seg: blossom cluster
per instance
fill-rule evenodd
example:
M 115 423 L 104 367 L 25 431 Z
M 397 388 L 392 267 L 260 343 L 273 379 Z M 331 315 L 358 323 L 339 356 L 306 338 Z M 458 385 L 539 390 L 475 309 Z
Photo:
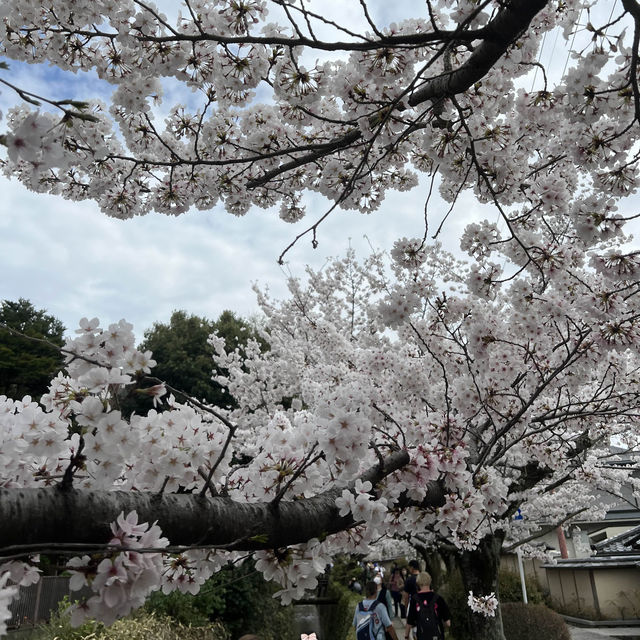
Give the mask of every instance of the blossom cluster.
M 125 421 L 119 408 L 120 397 L 149 372 L 155 363 L 150 353 L 135 349 L 132 326 L 124 320 L 102 329 L 97 319 L 83 318 L 76 338 L 67 340 L 63 348 L 66 358 L 66 375 L 61 372 L 52 380 L 49 390 L 38 403 L 26 396 L 21 402 L 0 396 L 0 459 L 2 466 L 0 485 L 10 487 L 45 486 L 62 478 L 66 472 L 74 474 L 85 488 L 130 488 L 156 490 L 163 486 L 171 490 L 181 486 L 188 488 L 203 484 L 198 469 L 217 467 L 211 480 L 217 480 L 227 471 L 227 459 L 221 459 L 227 430 L 193 408 L 175 402 L 173 397 L 165 398 L 169 412 L 150 410 L 145 417 L 135 415 Z M 155 405 L 166 392 L 163 385 L 142 386 L 143 393 L 152 397 Z
M 475 224 L 464 236 L 465 249 L 477 256 L 488 256 L 496 242 L 510 242 L 513 252 L 526 252 L 528 233 L 542 222 L 556 234 L 577 237 L 586 247 L 619 234 L 623 220 L 615 211 L 615 200 L 635 192 L 638 183 L 637 128 L 630 125 L 637 116 L 628 81 L 632 66 L 632 20 L 622 7 L 610 21 L 617 29 L 598 28 L 592 3 L 577 0 L 541 7 L 525 31 L 508 34 L 513 40 L 491 66 L 482 57 L 483 46 L 470 47 L 449 38 L 460 30 L 477 29 L 478 44 L 492 33 L 491 22 L 504 7 L 496 0 L 479 7 L 473 2 L 430 2 L 430 11 L 374 27 L 365 9 L 360 33 L 300 6 L 300 21 L 285 13 L 279 2 L 203 0 L 169 18 L 151 4 L 108 0 L 61 3 L 36 9 L 30 0 L 10 0 L 0 12 L 0 33 L 4 55 L 11 59 L 52 64 L 69 73 L 95 71 L 102 82 L 116 87 L 109 104 L 40 97 L 16 88 L 37 110 L 22 104 L 7 113 L 5 174 L 17 177 L 33 190 L 54 192 L 72 199 L 94 199 L 108 215 L 126 218 L 154 211 L 175 215 L 194 207 L 206 210 L 221 202 L 229 212 L 241 216 L 254 206 L 279 208 L 281 218 L 294 223 L 304 215 L 307 189 L 324 196 L 344 208 L 368 213 L 380 207 L 389 189 L 408 190 L 419 183 L 415 170 L 439 175 L 439 192 L 454 204 L 462 190 L 470 188 L 481 201 L 494 203 L 508 222 L 510 237 L 498 238 L 494 223 Z M 538 66 L 540 44 L 553 28 L 563 35 L 568 56 L 564 77 L 523 88 L 520 80 Z M 456 90 L 456 101 L 437 84 L 444 73 L 457 72 L 464 78 L 473 68 L 485 68 L 482 76 Z M 170 96 L 187 87 L 192 95 L 184 104 L 161 106 L 165 88 Z M 578 54 L 568 50 L 576 35 L 587 44 Z M 321 39 L 331 25 L 337 29 L 337 40 Z M 581 29 L 580 15 L 590 10 L 589 28 Z
M 29 399 L 0 401 L 2 483 L 7 489 L 68 483 L 83 488 L 161 492 L 207 491 L 239 502 L 273 504 L 330 494 L 330 507 L 350 528 L 291 547 L 256 552 L 258 570 L 281 585 L 280 598 L 288 603 L 313 588 L 335 552 L 364 553 L 385 536 L 449 541 L 466 553 L 499 528 L 516 540 L 530 535 L 543 517 L 562 521 L 588 502 L 595 518 L 603 508 L 593 500 L 596 490 L 619 491 L 630 470 L 600 465 L 608 437 L 616 436 L 631 448 L 639 444 L 633 416 L 638 402 L 636 345 L 605 339 L 604 327 L 632 322 L 638 314 L 635 255 L 610 250 L 588 256 L 570 244 L 549 245 L 537 268 L 525 269 L 513 282 L 495 283 L 490 297 L 465 289 L 464 265 L 415 240 L 399 243 L 391 270 L 377 253 L 360 264 L 352 253 L 309 275 L 308 282 L 290 280 L 291 298 L 278 302 L 260 293 L 269 350 L 250 340 L 242 353 L 212 335 L 219 381 L 235 399 L 233 408 L 211 410 L 201 403 L 183 405 L 155 391 L 156 406 L 143 415 L 122 416 L 118 396 L 133 385 L 143 386 L 153 355 L 136 350 L 130 325 L 123 321 L 102 330 L 97 320 L 83 319 L 75 338 L 65 344 L 67 374 L 58 374 L 39 404 Z M 167 543 L 156 526 L 138 524 L 136 514 L 121 515 L 112 528 L 112 549 L 99 556 L 86 556 L 70 561 L 74 589 L 88 582 L 96 593 L 74 612 L 74 621 L 88 614 L 110 620 L 127 612 L 153 588 L 193 593 L 236 552 L 194 550 L 162 555 Z M 414 310 L 391 324 L 380 304 L 402 292 L 420 298 Z M 399 450 L 407 451 L 410 463 L 374 484 L 362 476 Z M 14 564 L 1 570 L 15 581 L 36 573 Z M 612 303 L 606 294 L 615 286 L 623 286 L 626 294 Z M 489 596 L 471 603 L 490 613 L 493 602 Z M 513 521 L 508 515 L 519 506 L 525 520 Z M 420 260 L 407 260 L 408 251 L 421 254 Z M 439 294 L 437 282 L 451 285 Z M 451 265 L 459 272 L 452 280 Z
M 6 571 L 7 572 L 0 572 L 0 637 L 8 632 L 6 624 L 11 617 L 11 613 L 9 609 L 9 605 L 16 594 L 18 590 L 18 586 L 9 585 L 7 584 L 11 577 L 10 572 Z
M 494 593 L 482 596 L 474 596 L 473 591 L 469 591 L 469 595 L 467 601 L 468 605 L 474 613 L 480 614 L 486 617 L 494 617 L 496 613 L 499 603 Z
M 156 524 L 138 523 L 138 514 L 134 511 L 126 515 L 120 514 L 115 523 L 111 524 L 112 537 L 108 544 L 122 550 L 115 551 L 100 561 L 97 566 L 90 556 L 76 557 L 68 561 L 67 568 L 71 574 L 70 583 L 71 590 L 78 590 L 86 585 L 90 586 L 95 595 L 71 606 L 71 620 L 73 625 L 80 625 L 85 618 L 100 619 L 109 625 L 118 618 L 126 615 L 143 604 L 149 593 L 157 588 L 163 569 L 162 554 L 160 550 L 169 545 L 168 539 L 161 537 L 161 529 Z M 156 553 L 148 551 L 153 549 L 159 549 Z

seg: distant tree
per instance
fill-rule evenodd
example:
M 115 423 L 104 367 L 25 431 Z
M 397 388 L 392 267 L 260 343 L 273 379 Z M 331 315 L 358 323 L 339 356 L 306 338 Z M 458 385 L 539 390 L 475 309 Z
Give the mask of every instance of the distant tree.
M 154 369 L 154 375 L 164 381 L 169 385 L 194 397 L 220 407 L 229 407 L 234 404 L 233 398 L 216 382 L 211 377 L 217 373 L 213 359 L 214 349 L 208 342 L 209 336 L 214 332 L 225 339 L 226 349 L 242 348 L 248 337 L 255 337 L 252 327 L 229 310 L 224 310 L 216 321 L 195 315 L 191 315 L 182 309 L 173 312 L 168 324 L 157 322 L 144 333 L 144 339 L 139 347 L 141 351 L 151 350 L 158 363 Z
M 36 399 L 46 392 L 52 376 L 61 368 L 63 357 L 59 351 L 50 345 L 62 346 L 65 328 L 60 320 L 42 310 L 37 310 L 30 301 L 20 298 L 16 303 L 5 299 L 0 306 L 0 395 L 8 395 L 19 398 L 29 395 Z

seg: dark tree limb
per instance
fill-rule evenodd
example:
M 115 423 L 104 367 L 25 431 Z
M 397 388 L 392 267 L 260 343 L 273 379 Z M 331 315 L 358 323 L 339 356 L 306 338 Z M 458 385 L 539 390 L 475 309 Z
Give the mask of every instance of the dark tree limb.
M 408 102 L 412 107 L 429 100 L 461 94 L 484 77 L 508 49 L 529 26 L 535 15 L 548 4 L 548 0 L 513 0 L 508 2 L 484 28 L 481 42 L 466 61 L 458 68 L 448 73 L 430 80 L 422 87 L 413 93 Z
M 44 548 L 61 543 L 105 545 L 109 539 L 109 525 L 122 512 L 137 511 L 139 522 L 157 523 L 172 545 L 195 546 L 210 545 L 248 551 L 289 546 L 349 529 L 356 524 L 351 516 L 340 516 L 335 501 L 346 487 L 333 488 L 313 498 L 279 502 L 276 508 L 268 502 L 260 503 L 238 502 L 226 497 L 209 497 L 198 494 L 175 494 L 127 491 L 106 491 L 75 489 L 63 490 L 51 488 L 0 489 L 0 556 L 3 548 L 21 545 L 40 545 Z M 375 486 L 386 477 L 409 463 L 410 457 L 405 450 L 388 455 L 381 465 L 377 465 L 361 476 L 362 481 L 369 481 Z

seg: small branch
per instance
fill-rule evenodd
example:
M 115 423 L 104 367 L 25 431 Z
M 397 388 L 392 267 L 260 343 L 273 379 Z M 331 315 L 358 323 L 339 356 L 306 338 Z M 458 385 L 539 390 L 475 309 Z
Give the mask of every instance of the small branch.
M 567 515 L 562 519 L 551 525 L 546 526 L 533 534 L 506 547 L 503 547 L 503 552 L 509 553 L 513 551 L 518 547 L 531 541 L 546 535 L 554 530 L 559 526 L 588 510 L 588 507 L 584 507 Z

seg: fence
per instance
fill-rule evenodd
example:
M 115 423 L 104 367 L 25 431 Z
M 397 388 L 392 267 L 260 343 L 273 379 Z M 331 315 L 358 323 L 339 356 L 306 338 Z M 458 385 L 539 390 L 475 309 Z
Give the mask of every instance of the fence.
M 70 595 L 69 584 L 69 577 L 42 576 L 36 584 L 25 587 L 20 587 L 17 597 L 13 599 L 9 607 L 12 616 L 8 622 L 8 628 L 15 628 L 25 625 L 31 625 L 48 621 L 52 612 L 57 610 L 59 602 L 66 596 Z M 78 592 L 74 592 L 74 597 L 78 597 Z

